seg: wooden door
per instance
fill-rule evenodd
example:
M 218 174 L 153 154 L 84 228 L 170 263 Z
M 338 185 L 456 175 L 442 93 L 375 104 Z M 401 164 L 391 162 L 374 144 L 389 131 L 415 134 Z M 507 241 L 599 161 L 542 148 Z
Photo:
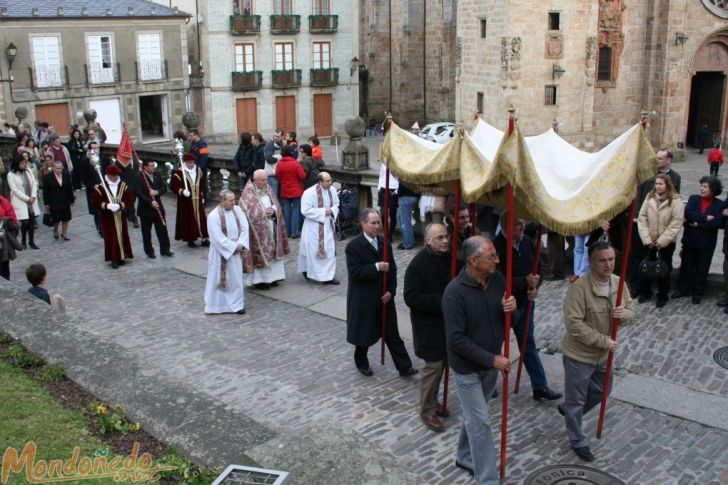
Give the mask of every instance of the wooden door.
M 332 133 L 332 94 L 317 94 L 313 96 L 314 126 L 314 130 L 317 136 L 330 136 Z
M 237 134 L 248 131 L 251 135 L 258 131 L 257 124 L 257 98 L 244 98 L 236 100 Z
M 295 96 L 276 96 L 276 128 L 280 128 L 286 131 L 296 131 L 296 119 Z
M 70 120 L 69 107 L 67 103 L 56 103 L 52 104 L 35 105 L 35 119 L 43 122 L 48 122 L 50 126 L 54 127 L 56 133 L 60 136 L 68 136 L 69 132 Z

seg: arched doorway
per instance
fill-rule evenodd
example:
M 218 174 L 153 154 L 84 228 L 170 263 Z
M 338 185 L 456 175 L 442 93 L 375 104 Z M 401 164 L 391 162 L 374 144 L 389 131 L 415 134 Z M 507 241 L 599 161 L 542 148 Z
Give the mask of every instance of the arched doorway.
M 706 143 L 706 147 L 710 145 L 711 137 L 714 131 L 721 130 L 723 143 L 726 144 L 726 113 L 728 109 L 728 29 L 723 29 L 707 37 L 694 56 L 691 68 L 692 74 L 686 144 L 690 146 L 698 147 L 698 135 L 701 127 L 707 124 L 710 135 Z

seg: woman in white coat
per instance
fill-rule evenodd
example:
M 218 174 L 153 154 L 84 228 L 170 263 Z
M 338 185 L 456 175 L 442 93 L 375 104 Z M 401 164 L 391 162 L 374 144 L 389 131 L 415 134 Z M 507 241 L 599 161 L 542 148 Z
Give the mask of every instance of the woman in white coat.
M 676 245 L 676 239 L 682 227 L 684 218 L 684 205 L 678 193 L 674 188 L 670 177 L 665 174 L 657 174 L 654 188 L 647 196 L 639 212 L 638 221 L 638 232 L 649 258 L 655 259 L 658 253 L 663 261 L 667 262 L 668 274 L 665 278 L 657 278 L 658 293 L 656 307 L 663 307 L 667 301 L 670 285 L 670 274 L 672 270 L 672 260 Z M 649 300 L 652 295 L 652 279 L 640 278 L 638 302 L 642 303 Z
M 37 200 L 38 186 L 37 181 L 30 169 L 29 170 L 27 160 L 19 157 L 14 160 L 11 166 L 11 170 L 8 174 L 7 179 L 10 192 L 10 199 L 21 228 L 22 244 L 25 249 L 29 246 L 33 249 L 39 249 L 34 240 L 34 231 L 35 217 L 40 214 L 39 205 Z

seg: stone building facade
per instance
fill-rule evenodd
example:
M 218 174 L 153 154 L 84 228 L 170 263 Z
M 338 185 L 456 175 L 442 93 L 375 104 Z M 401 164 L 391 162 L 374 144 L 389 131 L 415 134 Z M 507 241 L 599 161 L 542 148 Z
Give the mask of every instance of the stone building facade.
M 362 115 L 372 117 L 381 122 L 386 111 L 391 111 L 398 122 L 403 126 L 410 126 L 416 121 L 422 126 L 428 122 L 455 121 L 455 62 L 456 0 L 370 0 L 359 2 L 361 13 L 359 57 L 362 63 L 360 67 L 361 98 L 360 109 Z
M 356 0 L 209 0 L 199 3 L 198 29 L 202 74 L 193 85 L 194 98 L 193 109 L 202 115 L 203 123 L 201 127 L 208 142 L 236 143 L 240 132 L 260 132 L 267 138 L 278 128 L 296 131 L 303 140 L 312 135 L 327 136 L 343 131 L 344 121 L 358 114 L 358 39 L 358 10 Z
M 498 127 L 505 128 L 508 105 L 516 106 L 519 125 L 526 134 L 545 132 L 557 118 L 562 136 L 586 149 L 600 148 L 638 121 L 643 107 L 650 112 L 650 135 L 654 145 L 676 148 L 694 144 L 698 126 L 708 124 L 711 131 L 727 129 L 728 95 L 726 85 L 728 74 L 728 13 L 724 2 L 713 0 L 601 0 L 593 2 L 570 0 L 531 2 L 523 0 L 459 0 L 457 16 L 456 119 L 467 124 L 477 108 L 485 120 Z
M 104 129 L 110 143 L 119 142 L 124 121 L 135 143 L 153 142 L 169 139 L 174 131 L 183 128 L 180 119 L 186 108 L 186 96 L 188 87 L 186 21 L 190 16 L 178 10 L 141 0 L 120 0 L 95 2 L 31 0 L 24 2 L 4 2 L 0 9 L 0 44 L 5 52 L 0 69 L 3 73 L 1 115 L 15 123 L 13 112 L 24 107 L 29 113 L 26 123 L 36 120 L 49 121 L 60 135 L 67 135 L 70 124 L 85 126 L 82 113 L 91 108 L 97 110 L 97 120 Z M 11 65 L 6 51 L 11 44 L 17 53 Z

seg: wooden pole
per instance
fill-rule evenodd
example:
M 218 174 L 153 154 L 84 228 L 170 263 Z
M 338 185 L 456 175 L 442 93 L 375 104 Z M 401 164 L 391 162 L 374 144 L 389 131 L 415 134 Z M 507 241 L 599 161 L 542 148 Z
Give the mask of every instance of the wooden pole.
M 615 307 L 619 307 L 622 303 L 623 292 L 626 279 L 634 225 L 633 221 L 635 216 L 637 201 L 635 197 L 630 207 L 630 213 L 623 250 L 623 256 L 620 274 L 616 303 Z M 611 380 L 614 355 L 614 351 L 609 351 L 602 395 L 596 435 L 597 439 L 601 439 L 606 411 L 607 398 L 608 398 Z M 619 324 L 619 319 L 613 318 L 611 327 L 610 338 L 616 342 L 617 336 Z M 646 129 L 647 121 L 647 111 L 642 111 L 641 122 L 643 130 Z
M 528 338 L 531 316 L 533 309 L 533 301 L 529 299 L 527 303 L 525 314 L 524 327 L 521 341 L 519 361 L 514 389 L 514 394 L 519 394 L 520 382 L 525 357 L 526 343 Z M 538 274 L 539 265 L 541 253 L 541 239 L 543 231 L 543 226 L 539 224 L 535 244 L 535 252 L 531 274 Z
M 506 188 L 506 208 L 507 212 L 506 233 L 506 246 L 509 250 L 506 253 L 506 290 L 505 299 L 511 298 L 512 282 L 512 266 L 513 262 L 512 253 L 513 233 L 514 199 L 514 190 L 513 186 L 510 182 Z M 506 474 L 507 458 L 506 452 L 507 438 L 508 398 L 508 389 L 509 385 L 508 372 L 503 372 L 503 384 L 501 428 L 500 471 L 500 478 L 504 479 Z M 509 351 L 511 319 L 511 312 L 505 312 L 504 346 L 503 355 L 507 360 L 509 357 Z M 515 109 L 511 107 L 509 110 L 509 122 L 508 126 L 509 136 L 512 136 L 515 129 Z
M 386 166 L 385 175 L 384 203 L 382 216 L 383 236 L 383 246 L 382 253 L 384 262 L 389 262 L 389 209 L 390 201 L 389 180 L 390 172 L 387 164 Z M 384 365 L 385 361 L 386 330 L 387 316 L 387 304 L 381 303 L 381 364 Z M 382 296 L 388 292 L 388 272 L 382 272 Z
M 455 181 L 455 206 L 453 220 L 453 234 L 451 242 L 451 255 L 450 280 L 453 280 L 457 275 L 457 245 L 459 237 L 459 209 L 461 202 L 461 187 L 460 180 Z M 447 414 L 447 410 L 449 381 L 449 367 L 446 355 L 444 363 L 445 368 L 444 375 L 443 402 L 443 413 Z

